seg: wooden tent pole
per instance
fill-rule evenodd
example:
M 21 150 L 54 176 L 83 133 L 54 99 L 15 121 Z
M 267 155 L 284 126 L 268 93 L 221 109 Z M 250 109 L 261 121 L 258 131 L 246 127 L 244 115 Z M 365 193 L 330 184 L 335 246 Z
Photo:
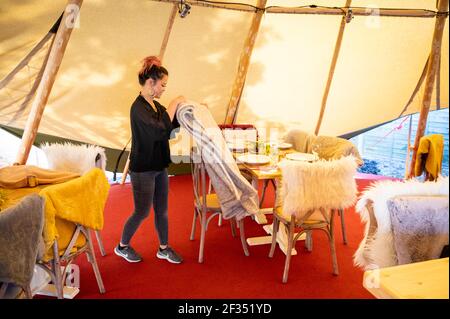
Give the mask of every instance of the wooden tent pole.
M 26 164 L 31 148 L 36 136 L 40 121 L 57 74 L 68 42 L 77 17 L 83 0 L 68 0 L 67 5 L 53 43 L 49 56 L 48 61 L 43 74 L 42 79 L 37 89 L 35 98 L 28 117 L 15 163 L 22 165 Z
M 174 2 L 172 9 L 166 29 L 163 41 L 160 50 L 159 57 L 162 62 L 166 50 L 170 35 L 178 10 L 177 4 L 175 3 Z
M 162 44 L 161 45 L 159 56 L 160 60 L 163 61 L 163 58 L 166 50 L 170 35 L 178 10 L 177 4 L 175 3 L 174 2 L 172 9 L 168 22 L 163 40 Z M 122 175 L 121 182 L 122 186 L 125 183 L 129 168 L 130 162 L 130 155 L 129 155 L 126 162 Z
M 237 110 L 240 100 L 245 82 L 246 77 L 248 70 L 250 60 L 256 39 L 264 12 L 263 10 L 258 10 L 253 17 L 251 26 L 246 39 L 244 45 L 240 58 L 238 70 L 233 87 L 232 93 L 230 99 L 227 109 L 225 120 L 224 124 L 231 124 L 235 122 L 236 118 Z M 266 4 L 267 0 L 258 0 L 258 8 L 264 8 Z
M 328 97 L 331 85 L 333 78 L 336 65 L 339 55 L 345 27 L 347 23 L 346 18 L 347 14 L 343 16 L 341 22 L 339 32 L 337 38 L 335 47 L 329 72 L 325 90 L 323 95 L 321 107 L 318 120 L 316 124 L 315 133 L 317 135 L 319 134 L 320 128 L 323 118 L 326 107 Z M 346 0 L 346 8 L 350 7 L 352 0 Z
M 413 153 L 409 170 L 409 178 L 412 178 L 414 175 L 416 159 L 419 143 L 421 138 L 424 134 L 426 128 L 427 120 L 431 102 L 432 95 L 441 53 L 441 48 L 443 32 L 447 16 L 448 15 L 442 14 L 436 18 L 429 63 L 427 73 L 423 98 L 414 145 L 413 149 Z M 449 0 L 439 0 L 438 7 L 438 12 L 446 12 L 448 9 Z

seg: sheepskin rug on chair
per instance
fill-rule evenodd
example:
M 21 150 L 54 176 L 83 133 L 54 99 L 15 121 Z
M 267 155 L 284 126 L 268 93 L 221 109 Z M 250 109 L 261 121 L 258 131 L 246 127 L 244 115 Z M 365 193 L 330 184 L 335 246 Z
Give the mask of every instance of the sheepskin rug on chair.
M 430 201 L 432 197 L 441 196 L 447 196 L 447 202 L 448 204 L 449 186 L 449 177 L 441 177 L 435 182 L 422 182 L 413 179 L 405 181 L 392 181 L 388 180 L 375 183 L 363 193 L 356 205 L 356 210 L 360 215 L 361 220 L 365 225 L 365 230 L 364 237 L 353 257 L 354 265 L 362 268 L 368 270 L 397 265 L 399 261 L 396 250 L 396 245 L 394 231 L 400 230 L 392 228 L 395 226 L 391 218 L 391 213 L 389 209 L 389 204 L 393 198 L 397 198 L 400 196 L 430 196 Z M 425 216 L 421 218 L 414 216 L 419 224 L 413 227 L 410 225 L 410 231 L 417 231 L 430 217 Z M 371 225 L 371 217 L 366 205 L 371 201 L 373 204 L 373 213 L 372 220 L 375 219 L 376 223 Z M 408 220 L 400 221 L 405 225 L 411 222 Z
M 62 144 L 56 143 L 51 144 L 47 143 L 42 144 L 41 147 L 47 158 L 49 167 L 51 169 L 72 172 L 82 175 L 95 167 L 101 168 L 102 170 L 106 170 L 106 157 L 104 148 L 94 145 L 79 145 L 66 142 Z

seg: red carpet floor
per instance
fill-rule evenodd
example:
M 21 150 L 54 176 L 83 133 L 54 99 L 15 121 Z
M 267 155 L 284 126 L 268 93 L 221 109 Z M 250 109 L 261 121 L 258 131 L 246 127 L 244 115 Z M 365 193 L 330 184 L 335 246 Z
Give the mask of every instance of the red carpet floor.
M 102 234 L 107 255 L 103 257 L 97 252 L 97 258 L 106 290 L 105 294 L 99 293 L 95 278 L 91 266 L 83 255 L 74 262 L 80 266 L 80 292 L 76 298 L 138 298 L 191 299 L 198 298 L 269 299 L 278 298 L 291 299 L 310 298 L 357 299 L 373 298 L 362 286 L 363 271 L 353 266 L 352 257 L 362 238 L 364 228 L 357 213 L 352 209 L 348 210 L 345 215 L 348 240 L 348 245 L 343 245 L 339 219 L 336 217 L 336 245 L 340 276 L 333 276 L 330 252 L 325 233 L 317 232 L 313 235 L 314 248 L 312 252 L 307 252 L 302 241 L 297 242 L 298 255 L 292 257 L 288 284 L 281 284 L 285 255 L 277 248 L 274 258 L 268 259 L 269 245 L 254 246 L 250 247 L 250 256 L 246 257 L 243 253 L 239 238 L 232 238 L 229 222 L 225 220 L 221 228 L 217 224 L 217 218 L 211 222 L 206 237 L 204 264 L 198 264 L 199 227 L 194 241 L 189 241 L 193 212 L 193 197 L 191 175 L 170 177 L 169 214 L 169 242 L 184 258 L 184 262 L 178 266 L 156 258 L 158 243 L 153 224 L 153 214 L 143 223 L 130 244 L 143 256 L 143 262 L 131 264 L 114 254 L 113 250 L 120 238 L 123 226 L 132 209 L 132 196 L 130 184 L 112 186 L 105 211 L 105 225 Z M 245 222 L 246 237 L 262 236 L 266 234 L 261 226 L 249 218 Z M 357 180 L 360 191 L 379 177 L 361 175 Z M 270 185 L 264 205 L 270 207 L 273 202 L 273 191 Z

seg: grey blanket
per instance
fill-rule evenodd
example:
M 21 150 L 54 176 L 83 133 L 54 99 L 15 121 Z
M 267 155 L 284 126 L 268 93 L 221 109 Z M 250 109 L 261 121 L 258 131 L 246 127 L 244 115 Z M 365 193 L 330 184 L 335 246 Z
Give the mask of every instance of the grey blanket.
M 394 243 L 398 261 L 398 264 L 405 264 L 439 258 L 442 251 L 443 247 L 449 243 L 449 200 L 448 196 L 399 196 L 388 200 L 387 204 L 390 213 Z
M 231 153 L 227 147 L 221 131 L 212 117 L 209 111 L 205 106 L 190 102 L 182 105 L 178 108 L 176 116 L 181 126 L 185 128 L 193 137 L 205 163 L 205 167 L 215 190 L 221 206 L 223 217 L 227 219 L 235 217 L 238 221 L 248 214 L 255 214 L 259 211 L 258 204 L 258 193 L 241 174 L 237 165 Z
M 44 222 L 44 199 L 35 193 L 24 198 L 17 204 L 1 212 L 0 215 L 0 282 L 11 283 L 24 287 L 30 284 L 33 274 L 35 264 L 38 256 L 38 251 L 42 256 L 43 246 L 42 234 Z

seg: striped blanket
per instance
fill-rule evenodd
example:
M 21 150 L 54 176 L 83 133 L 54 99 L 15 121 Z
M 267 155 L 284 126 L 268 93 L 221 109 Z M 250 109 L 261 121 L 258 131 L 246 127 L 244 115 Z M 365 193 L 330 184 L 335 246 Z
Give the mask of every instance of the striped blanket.
M 204 106 L 193 102 L 188 102 L 178 107 L 176 116 L 179 122 L 193 138 L 204 162 L 205 162 L 205 167 L 215 190 L 221 206 L 224 219 L 236 218 L 238 220 L 243 218 L 248 214 L 254 214 L 258 212 L 258 193 L 241 174 L 237 165 L 231 153 L 228 148 L 221 132 L 208 109 Z

